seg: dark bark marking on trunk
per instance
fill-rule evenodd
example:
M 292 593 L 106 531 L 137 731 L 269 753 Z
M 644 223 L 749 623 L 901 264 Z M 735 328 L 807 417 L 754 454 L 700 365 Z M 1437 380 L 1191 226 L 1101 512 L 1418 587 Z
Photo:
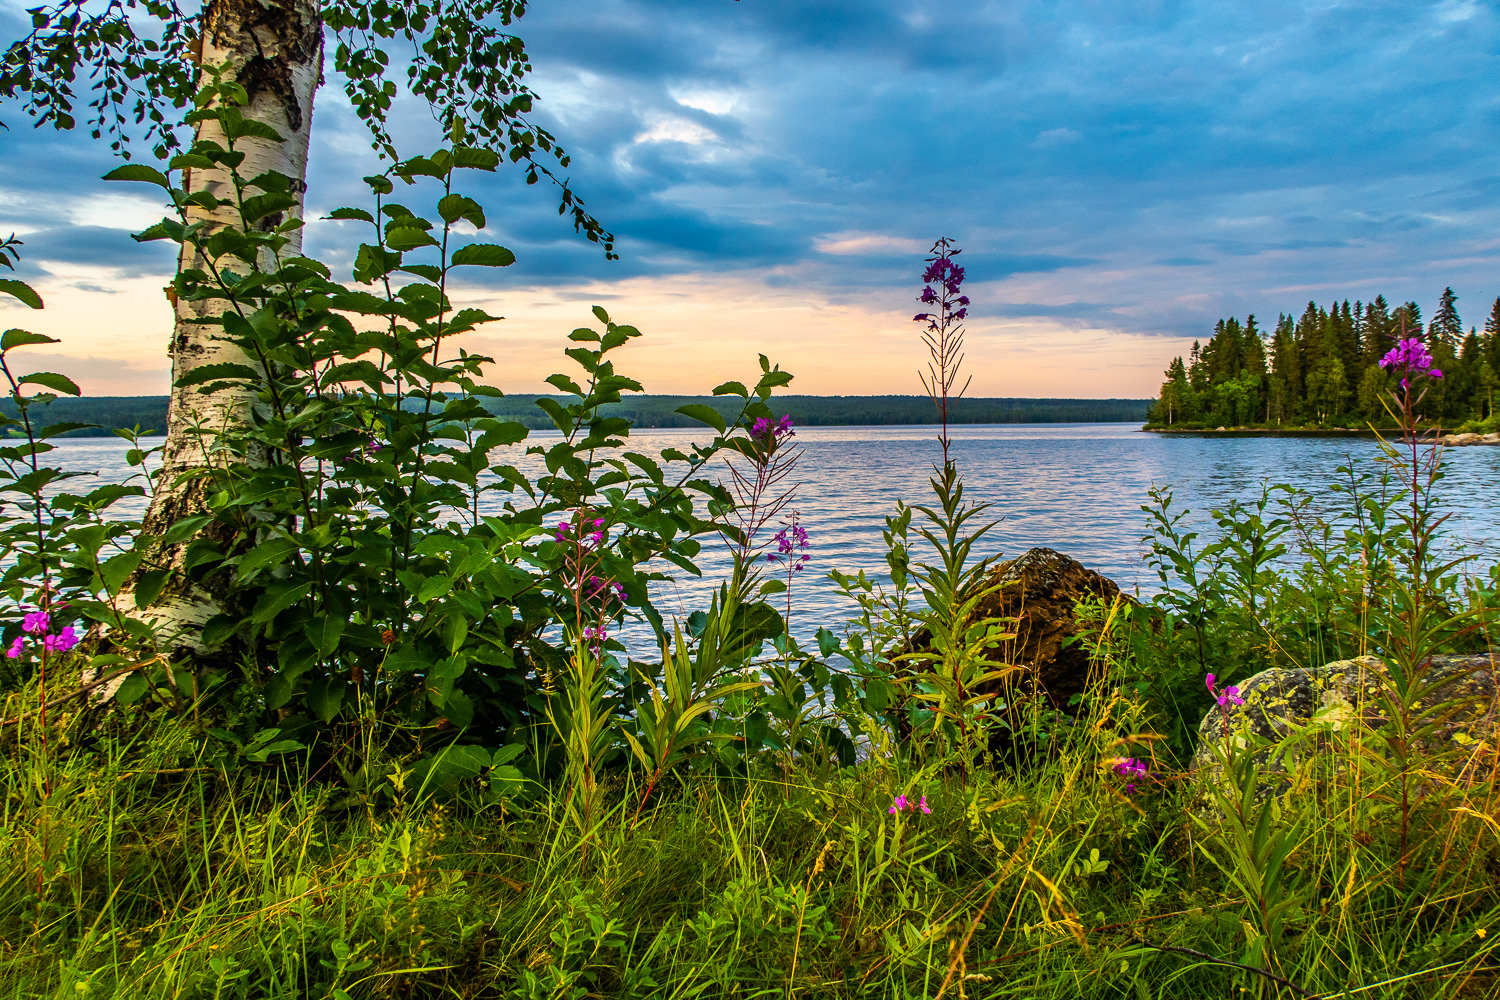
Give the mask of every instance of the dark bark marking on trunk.
M 293 86 L 292 67 L 313 60 L 322 49 L 322 19 L 309 15 L 295 3 L 270 3 L 259 0 L 211 0 L 204 13 L 204 34 L 210 36 L 216 47 L 237 52 L 246 60 L 236 71 L 236 80 L 244 87 L 252 103 L 260 92 L 274 93 L 287 110 L 287 124 L 292 132 L 302 131 L 305 115 Z

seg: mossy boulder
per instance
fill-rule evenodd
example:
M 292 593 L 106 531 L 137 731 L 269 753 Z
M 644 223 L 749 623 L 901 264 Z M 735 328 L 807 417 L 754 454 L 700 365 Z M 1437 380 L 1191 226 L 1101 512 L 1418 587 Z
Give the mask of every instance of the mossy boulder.
M 1277 742 L 1304 731 L 1314 740 L 1301 746 L 1326 749 L 1333 743 L 1380 731 L 1388 721 L 1383 693 L 1390 683 L 1386 667 L 1378 657 L 1366 656 L 1304 669 L 1268 669 L 1237 685 L 1244 704 L 1213 705 L 1201 724 L 1193 768 L 1203 773 L 1218 774 L 1217 756 L 1227 734 L 1232 745 L 1243 746 Z M 1497 657 L 1491 654 L 1435 656 L 1425 668 L 1415 715 L 1425 717 L 1416 725 L 1420 733 L 1414 750 L 1434 763 L 1447 756 L 1459 769 L 1469 766 L 1483 743 L 1492 757 L 1500 718 L 1496 677 Z M 1262 772 L 1285 772 L 1294 762 L 1260 749 L 1255 766 Z
M 1041 546 L 994 566 L 978 586 L 989 591 L 974 612 L 973 621 L 991 617 L 1016 618 L 1016 638 L 995 650 L 997 660 L 1026 667 L 1021 683 L 1024 689 L 1034 685 L 1038 694 L 1045 697 L 1055 709 L 1068 710 L 1072 698 L 1085 690 L 1091 664 L 1086 650 L 1074 642 L 1081 627 L 1075 612 L 1079 600 L 1090 599 L 1108 604 L 1122 595 L 1118 584 L 1067 555 Z

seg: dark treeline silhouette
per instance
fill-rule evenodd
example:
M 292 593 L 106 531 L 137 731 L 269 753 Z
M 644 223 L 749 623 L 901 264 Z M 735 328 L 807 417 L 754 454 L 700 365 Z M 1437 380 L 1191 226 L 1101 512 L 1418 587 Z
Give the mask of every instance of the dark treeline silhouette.
M 169 396 L 105 396 L 76 398 L 60 397 L 47 407 L 41 420 L 43 424 L 69 422 L 99 425 L 67 432 L 58 436 L 73 437 L 112 436 L 114 428 L 138 428 L 143 432 L 164 433 Z M 0 413 L 13 419 L 17 417 L 17 408 L 12 398 L 4 397 L 0 399 Z M 38 419 L 39 410 L 31 410 L 33 419 Z
M 1120 399 L 968 398 L 949 403 L 949 422 L 971 424 L 1106 422 L 1136 422 L 1144 419 L 1150 399 Z M 774 397 L 771 404 L 777 413 L 790 414 L 796 426 L 834 426 L 935 424 L 938 418 L 932 401 L 924 395 L 843 396 L 784 395 Z M 738 411 L 740 401 L 735 397 L 645 395 L 629 398 L 605 408 L 607 415 L 630 417 L 637 427 L 700 427 L 696 421 L 674 411 L 689 403 L 711 405 L 727 417 Z M 491 412 L 536 428 L 552 426 L 549 419 L 534 406 L 537 395 L 516 394 L 484 401 Z
M 1068 399 L 972 398 L 950 405 L 950 420 L 957 423 L 1139 422 L 1145 418 L 1150 399 Z M 827 396 L 791 395 L 774 397 L 773 404 L 778 413 L 790 413 L 798 426 L 935 424 L 936 411 L 927 396 Z M 49 409 L 48 422 L 77 422 L 101 425 L 97 428 L 69 432 L 66 436 L 107 436 L 114 428 L 140 426 L 142 430 L 164 430 L 168 396 L 58 398 Z M 629 416 L 639 427 L 693 427 L 699 423 L 673 411 L 688 403 L 709 404 L 727 416 L 739 408 L 734 397 L 645 395 L 628 399 L 605 408 L 606 414 Z M 483 401 L 493 414 L 535 428 L 551 428 L 550 419 L 535 406 L 536 394 L 516 394 Z M 14 418 L 17 410 L 9 400 L 0 400 L 0 411 Z
M 1451 287 L 1444 291 L 1433 319 L 1424 327 L 1419 306 L 1412 301 L 1392 309 L 1382 295 L 1367 304 L 1345 300 L 1326 309 L 1310 301 L 1299 319 L 1281 314 L 1274 328 L 1262 331 L 1253 314 L 1242 324 L 1236 317 L 1219 321 L 1206 345 L 1194 343 L 1189 360 L 1173 359 L 1158 398 L 1151 404 L 1148 427 L 1258 426 L 1265 427 L 1391 425 L 1382 401 L 1395 382 L 1378 363 L 1401 337 L 1423 339 L 1444 377 L 1433 382 L 1422 407 L 1422 417 L 1449 426 L 1492 418 L 1500 377 L 1500 297 L 1494 301 L 1482 332 L 1473 327 L 1465 334 Z

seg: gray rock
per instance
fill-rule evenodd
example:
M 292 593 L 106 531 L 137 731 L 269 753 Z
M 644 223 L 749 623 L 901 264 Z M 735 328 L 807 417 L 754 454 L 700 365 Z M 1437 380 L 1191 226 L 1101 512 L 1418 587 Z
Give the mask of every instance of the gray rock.
M 1200 726 L 1200 740 L 1191 766 L 1202 775 L 1212 777 L 1220 772 L 1215 749 L 1225 744 L 1226 732 L 1232 746 L 1243 746 L 1281 740 L 1299 731 L 1310 731 L 1311 741 L 1300 745 L 1300 752 L 1325 750 L 1342 735 L 1379 730 L 1387 721 L 1381 693 L 1387 683 L 1386 668 L 1379 658 L 1366 656 L 1307 669 L 1269 669 L 1238 684 L 1244 705 L 1213 706 Z M 1487 740 L 1492 752 L 1500 717 L 1496 676 L 1500 657 L 1491 653 L 1474 655 L 1446 655 L 1432 658 L 1424 683 L 1428 687 L 1418 701 L 1418 711 L 1438 710 L 1424 722 L 1431 728 L 1415 745 L 1415 751 L 1437 765 L 1445 755 L 1462 768 L 1473 756 L 1472 750 Z M 1256 766 L 1262 773 L 1286 771 L 1296 762 L 1262 749 L 1256 752 Z
M 1443 435 L 1438 440 L 1440 444 L 1446 447 L 1456 447 L 1480 445 L 1500 445 L 1500 432 L 1481 434 L 1469 432 L 1455 434 Z

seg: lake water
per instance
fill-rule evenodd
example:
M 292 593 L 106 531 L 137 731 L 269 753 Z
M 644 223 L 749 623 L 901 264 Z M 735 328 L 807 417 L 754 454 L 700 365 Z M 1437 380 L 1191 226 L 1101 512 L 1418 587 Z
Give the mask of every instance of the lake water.
M 1001 521 L 979 553 L 1016 555 L 1036 545 L 1055 548 L 1114 579 L 1127 591 L 1149 592 L 1157 581 L 1142 562 L 1146 518 L 1140 508 L 1151 485 L 1172 485 L 1177 507 L 1191 508 L 1194 522 L 1208 522 L 1208 511 L 1235 498 L 1254 499 L 1263 480 L 1322 490 L 1335 477 L 1335 468 L 1351 457 L 1372 462 L 1379 452 L 1373 438 L 1168 437 L 1139 431 L 1136 424 L 966 425 L 953 429 L 954 453 L 964 478 L 967 498 L 992 504 L 991 513 Z M 879 574 L 885 568 L 881 530 L 897 499 L 924 504 L 931 498 L 927 480 L 941 455 L 933 427 L 806 427 L 794 439 L 804 451 L 795 471 L 800 483 L 793 505 L 808 533 L 813 560 L 795 583 L 796 632 L 805 636 L 822 624 L 837 627 L 852 610 L 825 575 L 830 568 Z M 1500 555 L 1500 447 L 1467 447 L 1446 451 L 1447 474 L 1438 491 L 1452 517 L 1446 526 L 1452 539 L 1480 553 L 1487 564 Z M 54 454 L 60 465 L 117 480 L 128 474 L 120 441 L 113 439 L 66 439 Z M 685 615 L 705 605 L 705 590 L 727 566 L 721 544 L 707 540 L 703 557 L 704 582 L 687 578 L 659 587 L 658 601 L 663 613 Z M 641 430 L 631 436 L 631 449 L 650 453 L 709 437 L 703 430 Z M 537 432 L 533 443 L 557 437 Z

